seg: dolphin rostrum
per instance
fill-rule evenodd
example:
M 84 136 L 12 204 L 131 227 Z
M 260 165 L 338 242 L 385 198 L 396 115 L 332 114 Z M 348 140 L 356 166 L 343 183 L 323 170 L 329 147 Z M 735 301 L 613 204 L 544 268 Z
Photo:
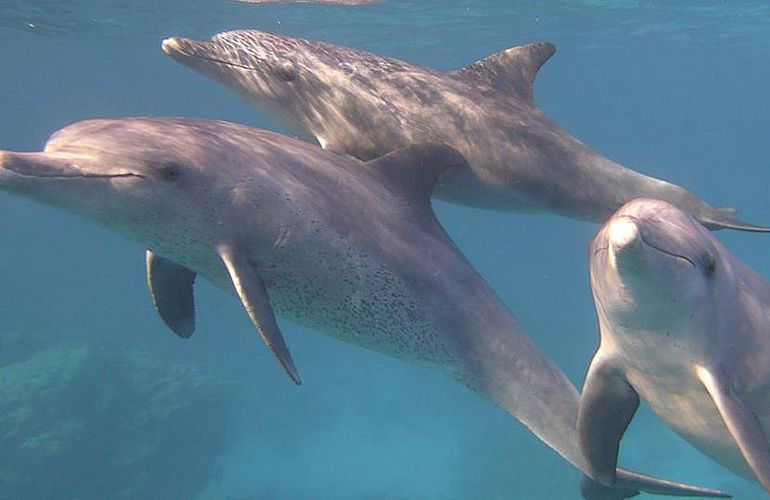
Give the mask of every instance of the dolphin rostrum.
M 580 442 L 590 466 L 592 478 L 612 485 L 620 440 L 639 403 L 640 396 L 671 427 L 700 450 L 738 474 L 759 481 L 770 493 L 770 450 L 767 433 L 770 426 L 770 284 L 732 254 L 694 219 L 666 202 L 639 198 L 623 206 L 600 231 L 591 246 L 591 279 L 602 341 L 586 376 L 578 423 Z
M 250 30 L 240 30 L 216 34 L 209 42 L 176 37 L 163 40 L 162 49 L 175 60 L 226 85 L 251 102 L 281 118 L 298 131 L 315 138 L 322 148 L 368 160 L 413 143 L 430 142 L 449 144 L 467 158 L 470 168 L 458 169 L 447 175 L 434 194 L 438 197 L 461 204 L 507 211 L 550 211 L 566 217 L 602 222 L 627 201 L 641 196 L 666 200 L 685 210 L 711 229 L 727 228 L 750 231 L 770 231 L 770 228 L 747 224 L 737 219 L 734 209 L 714 209 L 680 186 L 644 175 L 612 161 L 594 151 L 552 122 L 535 104 L 532 87 L 538 69 L 556 51 L 551 43 L 536 43 L 510 48 L 494 54 L 457 71 L 445 73 L 395 59 L 333 44 Z
M 401 359 L 437 367 L 513 415 L 572 464 L 584 470 L 575 432 L 579 394 L 567 377 L 540 349 L 455 246 L 434 217 L 429 197 L 436 180 L 453 168 L 465 168 L 465 159 L 448 146 L 412 145 L 366 163 L 327 151 L 302 141 L 232 123 L 184 118 L 128 118 L 81 121 L 54 133 L 41 153 L 0 152 L 0 189 L 69 210 L 124 235 L 147 248 L 147 273 L 153 301 L 162 319 L 178 336 L 189 337 L 194 329 L 193 284 L 198 274 L 239 298 L 262 338 L 294 381 L 299 384 L 299 375 L 276 321 L 276 313 L 336 337 Z M 661 493 L 718 496 L 722 493 L 665 481 L 619 470 L 619 489 L 600 489 L 601 485 L 588 483 L 592 498 L 623 498 L 639 489 Z

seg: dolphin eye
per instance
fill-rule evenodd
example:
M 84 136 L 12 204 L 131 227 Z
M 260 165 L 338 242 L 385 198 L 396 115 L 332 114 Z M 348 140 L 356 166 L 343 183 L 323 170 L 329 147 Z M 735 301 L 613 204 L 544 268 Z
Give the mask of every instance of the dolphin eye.
M 716 263 L 715 259 L 713 255 L 709 254 L 706 261 L 705 272 L 707 276 L 711 276 L 715 273 L 716 269 Z
M 288 63 L 278 65 L 277 69 L 277 73 L 278 77 L 285 81 L 289 82 L 295 80 L 297 75 L 297 71 L 294 66 Z
M 165 163 L 157 167 L 156 172 L 157 177 L 161 180 L 165 182 L 174 182 L 180 177 L 182 169 L 178 164 L 171 162 Z

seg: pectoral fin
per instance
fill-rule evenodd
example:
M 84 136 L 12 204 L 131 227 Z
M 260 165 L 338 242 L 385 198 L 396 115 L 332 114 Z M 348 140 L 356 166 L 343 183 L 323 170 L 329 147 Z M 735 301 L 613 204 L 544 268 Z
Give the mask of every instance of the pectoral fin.
M 270 305 L 266 288 L 264 284 L 249 262 L 230 246 L 220 246 L 219 253 L 221 258 L 226 267 L 236 291 L 252 322 L 255 326 L 266 344 L 276 357 L 290 377 L 297 385 L 301 384 L 300 378 L 276 321 L 274 313 Z
M 732 390 L 730 386 L 725 382 L 726 378 L 722 373 L 700 366 L 696 368 L 698 376 L 717 407 L 729 431 L 736 442 L 744 458 L 754 473 L 757 479 L 768 492 L 770 492 L 770 452 L 767 437 L 755 415 Z
M 155 308 L 162 319 L 171 330 L 182 338 L 189 338 L 195 330 L 195 317 L 193 287 L 196 274 L 185 267 L 165 258 L 159 256 L 148 250 L 146 254 L 146 263 L 147 281 Z
M 578 413 L 577 426 L 579 445 L 587 464 L 588 473 L 595 481 L 608 486 L 616 482 L 616 467 L 620 441 L 639 404 L 639 398 L 636 392 L 620 374 L 616 373 L 607 361 L 598 354 L 591 363 L 584 386 Z

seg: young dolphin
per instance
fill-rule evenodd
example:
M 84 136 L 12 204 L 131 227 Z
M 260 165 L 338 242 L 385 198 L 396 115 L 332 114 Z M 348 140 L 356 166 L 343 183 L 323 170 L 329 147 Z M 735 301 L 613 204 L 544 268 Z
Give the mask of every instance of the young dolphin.
M 437 367 L 515 416 L 572 464 L 584 468 L 576 437 L 578 392 L 559 368 L 544 354 L 450 240 L 433 215 L 429 195 L 436 180 L 451 168 L 463 168 L 464 158 L 447 146 L 413 145 L 366 163 L 322 150 L 306 142 L 236 124 L 186 118 L 129 118 L 113 120 L 89 120 L 68 126 L 52 136 L 41 153 L 0 152 L 0 189 L 75 212 L 147 247 L 148 282 L 157 311 L 170 328 L 183 338 L 191 335 L 194 328 L 193 284 L 197 274 L 239 298 L 259 333 L 292 379 L 299 384 L 299 375 L 276 321 L 276 313 L 344 340 L 402 359 Z M 639 489 L 662 493 L 719 496 L 718 492 L 619 471 L 621 489 L 606 489 L 591 498 L 623 498 Z
M 219 33 L 208 42 L 175 37 L 162 41 L 164 52 L 183 64 L 226 85 L 251 102 L 287 121 L 293 128 L 316 139 L 322 148 L 368 160 L 413 143 L 430 142 L 450 144 L 468 160 L 470 168 L 458 169 L 446 176 L 436 190 L 436 196 L 456 203 L 504 211 L 547 211 L 571 218 L 602 222 L 625 202 L 641 196 L 667 200 L 696 217 L 702 223 L 711 229 L 728 228 L 750 231 L 770 231 L 738 220 L 733 209 L 714 209 L 683 188 L 624 167 L 595 152 L 548 119 L 533 100 L 533 83 L 538 69 L 556 51 L 551 43 L 536 43 L 511 48 L 489 56 L 455 72 L 445 73 L 370 53 L 341 46 L 257 31 L 244 30 Z
M 770 493 L 770 449 L 766 433 L 770 422 L 770 284 L 737 258 L 693 218 L 666 202 L 639 198 L 623 206 L 598 233 L 590 248 L 590 273 L 602 341 L 587 373 L 578 420 L 579 440 L 593 478 L 608 486 L 614 482 L 619 442 L 642 397 L 667 424 L 705 454 L 744 477 L 757 479 Z

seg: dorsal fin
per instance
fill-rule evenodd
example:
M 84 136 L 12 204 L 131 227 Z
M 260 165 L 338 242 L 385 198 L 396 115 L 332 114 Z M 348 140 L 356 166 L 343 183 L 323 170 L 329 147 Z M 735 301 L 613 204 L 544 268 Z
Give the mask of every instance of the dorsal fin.
M 458 151 L 447 145 L 428 143 L 418 143 L 401 148 L 365 163 L 366 168 L 377 170 L 396 193 L 408 201 L 421 205 L 428 205 L 433 188 L 443 173 L 451 168 L 469 168 L 467 161 Z
M 464 79 L 470 79 L 479 83 L 485 84 L 504 92 L 512 92 L 517 96 L 529 102 L 533 102 L 533 86 L 536 75 L 540 67 L 555 53 L 555 45 L 546 42 L 528 44 L 509 48 L 486 57 L 452 73 L 454 76 Z

